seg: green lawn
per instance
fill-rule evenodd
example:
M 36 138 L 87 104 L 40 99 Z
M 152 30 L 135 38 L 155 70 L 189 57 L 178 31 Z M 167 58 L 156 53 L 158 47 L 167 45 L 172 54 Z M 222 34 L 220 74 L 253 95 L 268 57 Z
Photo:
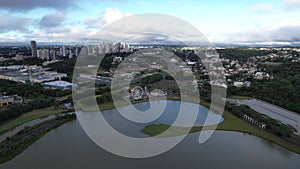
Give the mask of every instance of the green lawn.
M 0 134 L 2 134 L 7 131 L 16 127 L 27 122 L 31 121 L 35 119 L 46 117 L 50 115 L 56 114 L 61 112 L 64 110 L 60 107 L 55 107 L 51 106 L 51 107 L 44 108 L 42 109 L 38 109 L 36 110 L 23 115 L 20 117 L 5 124 L 0 126 Z
M 228 98 L 232 99 L 241 100 L 247 100 L 251 99 L 251 97 L 243 96 L 231 96 Z

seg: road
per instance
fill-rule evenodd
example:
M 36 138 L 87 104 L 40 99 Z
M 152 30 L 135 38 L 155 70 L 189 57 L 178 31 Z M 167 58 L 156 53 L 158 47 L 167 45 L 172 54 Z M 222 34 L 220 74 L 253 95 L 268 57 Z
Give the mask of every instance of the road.
M 248 105 L 250 108 L 258 112 L 271 117 L 280 121 L 285 124 L 288 124 L 294 127 L 298 130 L 298 132 L 294 134 L 300 135 L 300 114 L 290 111 L 272 104 L 256 99 L 251 99 L 249 100 L 240 100 L 239 102 L 242 104 Z
M 28 126 L 29 127 L 33 126 L 37 124 L 48 120 L 56 118 L 55 117 L 55 115 L 50 115 L 50 116 L 42 118 L 35 119 L 31 121 L 24 123 L 6 132 L 1 135 L 0 136 L 0 142 L 4 141 L 7 137 L 11 137 L 16 134 L 20 131 L 24 129 L 24 127 Z
M 11 146 L 14 145 L 18 146 L 21 143 L 28 138 L 35 137 L 33 136 L 38 135 L 42 132 L 48 131 L 56 127 L 54 126 L 56 125 L 60 125 L 69 120 L 67 119 L 62 119 L 56 120 L 58 119 L 53 119 L 53 121 L 51 121 L 31 130 L 22 134 L 20 134 L 15 138 L 10 141 L 2 147 L 0 147 L 0 154 L 1 153 L 2 153 L 1 151 L 6 150 L 6 148 Z

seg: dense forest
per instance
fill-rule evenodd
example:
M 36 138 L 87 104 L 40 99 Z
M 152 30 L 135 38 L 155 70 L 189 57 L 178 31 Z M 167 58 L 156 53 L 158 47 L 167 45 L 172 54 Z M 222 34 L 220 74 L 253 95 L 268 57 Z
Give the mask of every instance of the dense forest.
M 36 100 L 30 101 L 23 104 L 18 103 L 9 105 L 5 108 L 0 109 L 0 124 L 8 120 L 18 117 L 23 114 L 31 111 L 35 109 L 43 108 L 48 107 L 54 104 L 54 99 L 38 99 Z
M 18 103 L 9 105 L 9 106 L 0 109 L 0 124 L 8 120 L 18 117 L 23 114 L 33 110 L 36 109 L 48 107 L 53 105 L 62 104 L 58 102 L 60 101 L 55 101 L 55 98 L 58 97 L 66 96 L 71 94 L 71 90 L 50 89 L 46 89 L 40 84 L 26 84 L 5 80 L 0 80 L 0 92 L 1 94 L 10 95 L 14 95 L 16 94 L 23 97 L 24 99 L 24 103 L 22 104 Z M 70 100 L 69 98 L 68 101 Z
M 42 85 L 37 83 L 31 84 L 27 84 L 15 82 L 14 81 L 4 80 L 0 79 L 0 93 L 4 93 L 7 95 L 16 95 L 16 94 L 23 97 L 27 99 L 32 99 L 43 98 L 47 99 L 48 98 L 63 97 L 61 96 L 71 95 L 71 90 L 50 89 L 45 89 Z
M 39 66 L 43 64 L 41 63 L 45 62 L 41 59 L 35 58 L 26 58 L 22 60 L 8 60 L 0 62 L 0 66 L 18 65 L 39 65 Z
M 45 67 L 51 68 L 49 69 L 54 70 L 60 73 L 65 73 L 70 77 L 72 76 L 74 68 L 76 61 L 76 59 L 67 59 L 65 60 L 51 64 L 50 64 Z
M 269 66 L 265 65 L 266 71 L 273 75 L 275 79 L 269 80 L 253 80 L 251 87 L 247 88 L 247 87 L 238 88 L 234 87 L 228 87 L 228 95 L 234 95 L 247 96 L 264 100 L 268 102 L 272 103 L 290 110 L 300 113 L 300 63 L 283 63 L 282 65 L 274 66 Z
M 249 57 L 260 56 L 266 55 L 272 53 L 276 53 L 276 51 L 272 50 L 261 50 L 245 48 L 230 48 L 226 49 L 217 49 L 217 51 L 222 59 L 223 57 L 232 60 L 238 60 L 243 63 L 247 62 L 247 61 Z

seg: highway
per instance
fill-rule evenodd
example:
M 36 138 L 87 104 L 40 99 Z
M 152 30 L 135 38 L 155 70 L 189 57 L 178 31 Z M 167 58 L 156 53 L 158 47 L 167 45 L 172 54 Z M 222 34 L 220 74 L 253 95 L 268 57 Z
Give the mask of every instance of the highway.
M 242 104 L 247 105 L 252 109 L 258 112 L 259 113 L 263 114 L 278 120 L 285 124 L 288 124 L 296 128 L 298 132 L 294 134 L 299 135 L 300 135 L 300 114 L 298 114 L 296 113 L 280 107 L 257 99 L 244 100 L 240 100 L 230 99 L 227 98 L 226 100 L 230 102 L 235 104 L 238 103 Z
M 247 105 L 252 109 L 258 112 L 271 117 L 280 121 L 285 124 L 288 124 L 294 127 L 298 130 L 298 132 L 294 134 L 300 135 L 300 114 L 290 111 L 272 104 L 256 99 L 251 99 L 249 100 L 239 100 L 240 103 L 243 104 Z M 233 100 L 231 99 L 230 99 L 231 101 Z

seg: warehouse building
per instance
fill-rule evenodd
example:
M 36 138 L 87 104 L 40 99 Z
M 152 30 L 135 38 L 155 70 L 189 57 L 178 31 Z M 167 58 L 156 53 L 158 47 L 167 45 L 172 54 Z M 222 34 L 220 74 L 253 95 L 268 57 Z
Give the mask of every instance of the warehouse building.
M 64 81 L 54 81 L 50 82 L 42 83 L 42 84 L 45 88 L 60 89 L 64 89 L 62 90 L 68 89 L 72 89 L 73 87 L 77 87 L 78 85 Z
M 0 108 L 5 107 L 3 106 L 7 106 L 11 104 L 18 103 L 23 103 L 23 99 L 22 97 L 17 95 L 9 96 L 4 96 L 0 95 Z

